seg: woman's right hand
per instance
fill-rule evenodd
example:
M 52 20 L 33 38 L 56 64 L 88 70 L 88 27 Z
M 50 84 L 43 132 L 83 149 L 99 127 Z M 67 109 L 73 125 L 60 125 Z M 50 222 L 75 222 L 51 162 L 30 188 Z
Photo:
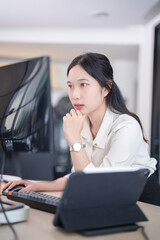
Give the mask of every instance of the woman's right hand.
M 80 135 L 84 125 L 85 117 L 87 117 L 80 112 L 80 111 L 73 109 L 71 109 L 69 114 L 68 112 L 63 118 L 63 128 L 65 137 L 69 145 L 70 146 L 71 146 L 76 142 L 81 142 L 81 137 Z
M 16 181 L 11 181 L 6 184 L 3 188 L 2 191 L 3 191 L 8 188 L 8 190 L 12 191 L 10 190 L 17 185 L 25 185 L 23 186 L 25 187 L 18 192 L 25 191 L 36 191 L 36 182 L 32 182 L 25 180 L 18 180 Z

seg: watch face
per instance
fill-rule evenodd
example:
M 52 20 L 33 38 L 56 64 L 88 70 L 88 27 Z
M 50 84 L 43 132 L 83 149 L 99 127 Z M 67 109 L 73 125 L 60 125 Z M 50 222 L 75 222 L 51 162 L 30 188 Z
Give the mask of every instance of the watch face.
M 81 149 L 82 148 L 80 143 L 75 143 L 73 146 L 73 150 L 76 151 L 80 151 Z

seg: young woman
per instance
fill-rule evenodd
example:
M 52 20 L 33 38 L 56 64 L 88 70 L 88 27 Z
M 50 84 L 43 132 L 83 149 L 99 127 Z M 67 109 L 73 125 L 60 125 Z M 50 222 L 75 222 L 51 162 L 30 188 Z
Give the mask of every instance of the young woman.
M 74 59 L 69 66 L 67 72 L 68 79 L 69 97 L 73 107 L 73 109 L 63 117 L 63 126 L 65 136 L 70 148 L 73 166 L 72 171 L 80 171 L 98 168 L 127 167 L 145 168 L 149 169 L 150 173 L 149 179 L 155 178 L 155 173 L 157 161 L 153 158 L 150 158 L 147 149 L 147 141 L 144 135 L 142 125 L 138 117 L 127 109 L 123 98 L 118 87 L 113 79 L 113 71 L 110 62 L 106 56 L 96 53 L 88 53 L 79 56 Z M 68 177 L 66 176 L 50 182 L 34 183 L 23 180 L 8 183 L 5 188 L 9 186 L 9 189 L 18 184 L 24 184 L 25 188 L 21 191 L 29 190 L 34 191 L 60 191 L 64 189 L 67 182 Z

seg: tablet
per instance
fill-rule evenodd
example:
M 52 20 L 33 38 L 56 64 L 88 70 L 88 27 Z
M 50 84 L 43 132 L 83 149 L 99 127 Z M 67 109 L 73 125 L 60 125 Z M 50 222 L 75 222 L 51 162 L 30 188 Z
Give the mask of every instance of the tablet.
M 146 221 L 147 219 L 136 203 L 141 195 L 149 174 L 149 169 L 140 169 L 140 170 L 104 172 L 92 172 L 88 173 L 80 172 L 76 172 L 71 174 L 67 184 L 59 206 L 54 219 L 54 225 L 66 231 L 79 231 L 87 235 L 87 231 L 89 231 L 89 236 L 102 229 L 108 231 L 108 228 L 112 229 L 113 233 L 115 228 L 122 229 L 131 226 L 131 230 L 137 221 Z

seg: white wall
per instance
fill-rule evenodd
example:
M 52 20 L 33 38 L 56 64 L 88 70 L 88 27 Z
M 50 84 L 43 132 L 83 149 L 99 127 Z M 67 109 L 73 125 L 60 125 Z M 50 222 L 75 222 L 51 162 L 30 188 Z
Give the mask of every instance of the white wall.
M 153 64 L 154 44 L 154 32 L 155 26 L 157 26 L 160 22 L 160 13 L 144 26 L 144 32 L 143 36 L 144 36 L 142 43 L 140 44 L 139 55 L 138 76 L 137 100 L 137 113 L 139 116 L 142 122 L 146 135 L 149 140 L 151 139 L 151 127 L 152 107 L 152 94 L 153 74 Z
M 113 62 L 114 75 L 114 79 L 117 84 L 119 87 L 126 102 L 126 104 L 129 110 L 135 112 L 136 112 L 136 101 L 137 83 L 137 61 L 130 59 L 131 60 L 119 59 L 115 59 Z

